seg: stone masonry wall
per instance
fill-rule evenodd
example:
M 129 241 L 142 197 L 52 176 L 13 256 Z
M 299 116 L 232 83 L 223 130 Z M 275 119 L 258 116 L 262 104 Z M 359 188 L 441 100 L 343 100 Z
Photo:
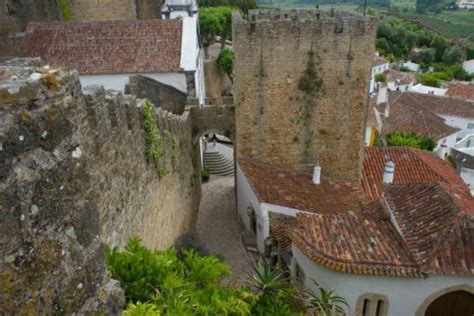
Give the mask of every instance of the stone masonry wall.
M 178 116 L 156 108 L 156 119 L 160 131 L 165 164 L 168 174 L 160 178 L 154 165 L 148 162 L 145 154 L 146 148 L 141 108 L 143 101 L 98 87 L 88 87 L 82 92 L 77 71 L 51 70 L 41 67 L 39 60 L 12 60 L 0 66 L 0 254 L 0 312 L 21 314 L 65 314 L 102 310 L 109 314 L 117 314 L 123 303 L 123 294 L 117 283 L 108 276 L 104 261 L 104 245 L 123 246 L 130 236 L 139 236 L 148 247 L 163 248 L 170 246 L 181 235 L 194 227 L 200 198 L 200 166 L 198 149 L 191 141 L 192 128 L 189 113 Z
M 153 103 L 163 109 L 176 114 L 183 114 L 187 99 L 187 94 L 173 87 L 144 76 L 138 75 L 134 75 L 129 77 L 130 85 L 130 94 L 134 95 L 140 98 L 144 98 L 148 99 Z
M 246 156 L 278 166 L 310 171 L 317 162 L 321 163 L 323 175 L 338 179 L 357 180 L 361 172 L 363 156 L 363 142 L 367 112 L 367 96 L 376 30 L 376 19 L 342 12 L 294 11 L 290 12 L 272 11 L 253 11 L 250 15 L 251 21 L 245 20 L 236 12 L 233 16 L 233 46 L 235 55 L 234 96 L 236 111 L 236 147 L 238 157 Z
M 137 18 L 137 13 L 135 0 L 93 0 L 95 1 L 87 0 L 69 0 L 69 4 L 73 15 L 73 20 L 78 21 L 112 20 L 133 20 Z

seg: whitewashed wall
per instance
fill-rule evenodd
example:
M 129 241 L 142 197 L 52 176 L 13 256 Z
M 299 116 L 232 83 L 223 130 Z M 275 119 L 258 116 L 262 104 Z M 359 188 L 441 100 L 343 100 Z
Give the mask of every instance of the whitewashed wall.
M 474 133 L 474 128 L 469 129 L 468 126 L 470 123 L 474 125 L 474 118 L 464 118 L 460 117 L 441 114 L 437 114 L 438 116 L 442 117 L 447 125 L 461 129 L 461 131 L 458 131 L 457 135 L 458 139 L 464 138 L 465 136 L 469 134 Z
M 351 315 L 354 315 L 357 300 L 359 296 L 368 293 L 382 294 L 388 296 L 388 315 L 393 316 L 414 316 L 416 311 L 428 296 L 440 290 L 453 286 L 466 284 L 474 287 L 474 278 L 470 277 L 442 276 L 432 276 L 426 279 L 418 278 L 402 278 L 379 276 L 372 276 L 339 272 L 325 267 L 314 262 L 301 252 L 299 248 L 294 245 L 292 247 L 294 259 L 305 273 L 305 285 L 310 288 L 315 289 L 312 279 L 316 280 L 322 286 L 330 289 L 334 289 L 337 294 L 343 297 L 348 301 L 351 311 Z

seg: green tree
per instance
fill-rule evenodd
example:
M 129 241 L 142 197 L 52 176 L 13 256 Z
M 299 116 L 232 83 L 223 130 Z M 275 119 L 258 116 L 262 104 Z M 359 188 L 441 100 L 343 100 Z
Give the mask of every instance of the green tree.
M 437 144 L 431 137 L 423 136 L 412 133 L 397 132 L 393 132 L 388 134 L 386 138 L 388 146 L 405 146 L 417 148 L 430 151 L 433 151 Z
M 438 87 L 438 89 L 441 85 L 438 77 L 433 73 L 424 73 L 419 76 L 418 80 L 421 84 L 433 87 Z
M 202 43 L 204 47 L 205 57 L 207 59 L 209 58 L 208 47 L 215 43 L 216 36 L 222 33 L 222 29 L 221 20 L 220 16 L 211 8 L 204 8 L 199 10 L 199 26 L 201 38 Z
M 387 79 L 387 76 L 385 74 L 381 73 L 375 75 L 375 81 L 377 82 L 386 83 Z
M 227 75 L 233 84 L 233 68 L 234 54 L 232 50 L 228 48 L 224 48 L 226 49 L 221 50 L 218 56 L 216 61 L 219 67 L 223 72 L 227 74 Z
M 448 65 L 452 65 L 460 63 L 463 61 L 463 53 L 460 47 L 456 45 L 450 47 L 444 52 L 443 57 L 443 62 Z

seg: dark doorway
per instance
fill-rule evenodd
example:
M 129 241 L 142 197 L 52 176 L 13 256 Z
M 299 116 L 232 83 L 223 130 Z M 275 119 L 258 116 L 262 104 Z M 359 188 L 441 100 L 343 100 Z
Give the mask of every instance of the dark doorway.
M 425 312 L 425 316 L 470 316 L 474 315 L 474 294 L 464 291 L 460 290 L 458 291 L 454 291 L 441 296 L 431 303 Z

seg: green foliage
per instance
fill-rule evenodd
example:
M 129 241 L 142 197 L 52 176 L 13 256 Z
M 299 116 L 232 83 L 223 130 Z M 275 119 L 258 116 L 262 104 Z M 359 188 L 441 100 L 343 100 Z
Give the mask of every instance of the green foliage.
M 210 171 L 208 167 L 204 167 L 201 172 L 201 174 L 202 182 L 205 183 L 209 181 L 210 177 Z
M 387 76 L 385 74 L 381 73 L 377 74 L 375 76 L 376 83 L 377 82 L 385 83 L 387 80 Z
M 308 291 L 309 296 L 309 300 L 311 304 L 318 313 L 318 315 L 322 316 L 345 315 L 344 306 L 349 307 L 347 301 L 343 298 L 335 294 L 333 290 L 326 290 L 313 280 L 314 283 L 318 289 L 319 293 Z
M 437 87 L 439 88 L 441 84 L 440 83 L 439 78 L 433 73 L 424 73 L 419 76 L 418 80 L 421 84 L 433 87 Z
M 217 7 L 221 6 L 232 7 L 238 8 L 244 15 L 247 15 L 248 11 L 248 10 L 257 8 L 257 4 L 256 4 L 255 0 L 198 0 L 198 5 L 200 8 L 211 7 Z
M 413 133 L 394 132 L 387 135 L 387 146 L 405 146 L 417 148 L 430 151 L 433 151 L 437 144 L 431 137 L 417 135 Z
M 221 278 L 230 274 L 230 268 L 213 256 L 198 256 L 194 250 L 183 250 L 183 258 L 179 259 L 175 250 L 171 249 L 166 251 L 153 251 L 142 246 L 138 239 L 131 239 L 123 251 L 107 248 L 106 253 L 107 265 L 113 277 L 118 280 L 125 291 L 126 297 L 129 304 L 124 315 L 203 315 L 234 314 L 239 315 L 248 314 L 250 310 L 250 305 L 248 301 L 248 293 L 219 286 Z
M 234 54 L 232 50 L 228 48 L 224 48 L 226 49 L 221 50 L 216 60 L 217 64 L 222 71 L 227 74 L 232 83 L 233 81 L 233 70 Z
M 261 315 L 294 315 L 298 309 L 297 302 L 296 289 L 280 269 L 272 269 L 268 264 L 261 260 L 254 266 L 254 274 L 249 276 L 248 284 L 258 297 L 258 301 L 252 306 L 252 314 Z
M 319 79 L 316 70 L 314 58 L 314 53 L 312 50 L 308 52 L 308 59 L 306 67 L 298 83 L 298 89 L 309 95 L 315 95 L 319 91 L 322 86 L 322 79 Z
M 443 55 L 443 62 L 448 65 L 452 65 L 463 62 L 463 53 L 460 47 L 456 45 L 454 45 L 445 50 L 444 54 Z
M 72 13 L 70 5 L 69 0 L 59 0 L 59 6 L 62 14 L 63 20 L 67 22 L 72 20 Z
M 206 58 L 210 57 L 209 56 L 207 51 L 208 47 L 215 43 L 216 36 L 222 33 L 221 17 L 215 11 L 213 8 L 203 8 L 199 10 L 199 26 L 202 44 L 203 44 L 205 51 Z
M 138 302 L 137 304 L 131 303 L 128 304 L 125 311 L 124 311 L 122 315 L 125 316 L 157 316 L 162 315 L 162 311 L 158 308 L 158 306 L 152 303 L 144 303 Z
M 157 169 L 159 176 L 164 176 L 168 173 L 164 159 L 164 153 L 161 142 L 161 137 L 159 131 L 157 127 L 153 104 L 150 101 L 146 100 L 142 112 L 146 137 L 146 146 L 147 144 L 146 152 L 147 158 L 154 164 Z

